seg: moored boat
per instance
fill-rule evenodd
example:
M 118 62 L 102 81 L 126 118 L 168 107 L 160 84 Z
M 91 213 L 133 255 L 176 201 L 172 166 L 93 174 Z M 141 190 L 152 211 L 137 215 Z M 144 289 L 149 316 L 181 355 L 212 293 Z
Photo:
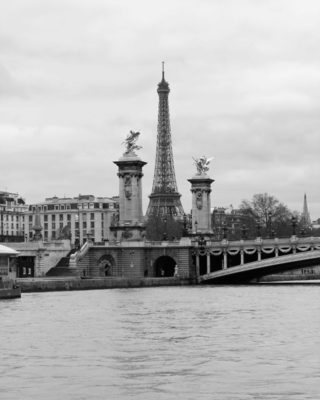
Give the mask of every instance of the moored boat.
M 17 275 L 16 272 L 16 259 L 18 252 L 6 246 L 0 245 L 0 299 L 4 299 L 17 298 L 21 297 L 21 288 L 17 285 L 15 280 Z

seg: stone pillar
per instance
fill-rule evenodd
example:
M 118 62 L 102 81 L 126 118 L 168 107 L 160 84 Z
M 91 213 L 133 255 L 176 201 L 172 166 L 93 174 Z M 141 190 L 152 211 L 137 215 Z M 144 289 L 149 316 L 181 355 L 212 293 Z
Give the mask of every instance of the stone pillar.
M 202 173 L 187 180 L 191 183 L 192 201 L 192 233 L 212 233 L 211 222 L 211 200 L 210 196 L 211 190 L 211 183 L 215 181 L 204 173 Z
M 200 275 L 200 258 L 198 253 L 197 251 L 196 258 L 196 277 L 199 277 Z
M 208 252 L 207 255 L 207 261 L 206 259 L 207 263 L 207 274 L 210 274 L 211 270 L 211 265 L 210 252 Z
M 261 249 L 257 249 L 258 255 L 258 261 L 261 261 L 262 257 L 261 256 Z
M 244 249 L 240 249 L 240 264 L 243 265 L 244 265 Z
M 142 168 L 147 163 L 143 161 L 132 152 L 130 153 L 125 153 L 119 160 L 113 162 L 118 166 L 119 188 L 119 219 L 110 229 L 114 232 L 114 236 L 119 240 L 140 240 L 144 237 L 145 228 L 143 220 L 142 203 Z
M 227 261 L 227 252 L 225 249 L 223 252 L 223 269 L 227 269 L 228 268 Z

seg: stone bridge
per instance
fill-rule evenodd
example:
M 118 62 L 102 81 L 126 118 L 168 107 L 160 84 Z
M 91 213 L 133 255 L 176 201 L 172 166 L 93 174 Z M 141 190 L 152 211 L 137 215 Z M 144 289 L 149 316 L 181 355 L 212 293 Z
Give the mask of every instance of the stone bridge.
M 281 239 L 264 239 L 233 241 L 224 240 L 220 242 L 202 241 L 195 242 L 193 254 L 195 259 L 196 269 L 199 283 L 235 283 L 253 281 L 268 280 L 267 277 L 271 275 L 275 281 L 274 275 L 279 276 L 279 280 L 286 280 L 280 275 L 287 271 L 291 275 L 290 280 L 297 279 L 320 279 L 320 238 L 316 237 L 300 238 L 293 236 L 291 238 Z
M 76 253 L 70 256 L 70 268 L 78 272 L 79 276 L 88 277 L 124 277 L 128 278 L 151 277 L 173 277 L 177 266 L 179 278 L 195 279 L 200 283 L 237 283 L 269 279 L 272 274 L 272 280 L 315 279 L 320 279 L 320 237 L 310 237 L 302 238 L 293 236 L 289 238 L 282 238 L 229 241 L 225 239 L 219 242 L 207 240 L 201 238 L 183 238 L 177 241 L 164 241 L 160 242 L 134 241 L 106 243 L 101 244 L 88 242 Z M 288 270 L 292 276 L 282 276 L 284 272 L 288 275 Z

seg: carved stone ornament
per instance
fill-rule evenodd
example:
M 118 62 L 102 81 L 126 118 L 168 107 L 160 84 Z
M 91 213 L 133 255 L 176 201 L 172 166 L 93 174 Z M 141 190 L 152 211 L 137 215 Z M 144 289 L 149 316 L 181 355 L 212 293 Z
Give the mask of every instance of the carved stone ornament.
M 125 197 L 130 200 L 132 196 L 132 181 L 131 176 L 127 175 L 126 175 L 124 179 L 124 185 Z
M 196 194 L 196 205 L 199 210 L 201 210 L 203 206 L 203 201 L 202 192 L 200 191 L 199 190 Z
M 119 212 L 117 212 L 113 214 L 111 220 L 111 226 L 117 226 L 119 221 Z
M 125 239 L 130 239 L 133 235 L 131 231 L 130 233 L 130 231 L 126 229 L 123 233 L 122 231 L 122 238 Z

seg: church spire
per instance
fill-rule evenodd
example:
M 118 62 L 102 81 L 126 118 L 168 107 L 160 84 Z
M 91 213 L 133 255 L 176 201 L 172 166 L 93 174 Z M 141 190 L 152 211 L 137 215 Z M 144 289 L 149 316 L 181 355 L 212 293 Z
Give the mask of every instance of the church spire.
M 304 226 L 310 226 L 311 224 L 310 214 L 309 214 L 307 202 L 307 198 L 306 193 L 304 194 L 303 211 L 301 217 L 301 221 Z

